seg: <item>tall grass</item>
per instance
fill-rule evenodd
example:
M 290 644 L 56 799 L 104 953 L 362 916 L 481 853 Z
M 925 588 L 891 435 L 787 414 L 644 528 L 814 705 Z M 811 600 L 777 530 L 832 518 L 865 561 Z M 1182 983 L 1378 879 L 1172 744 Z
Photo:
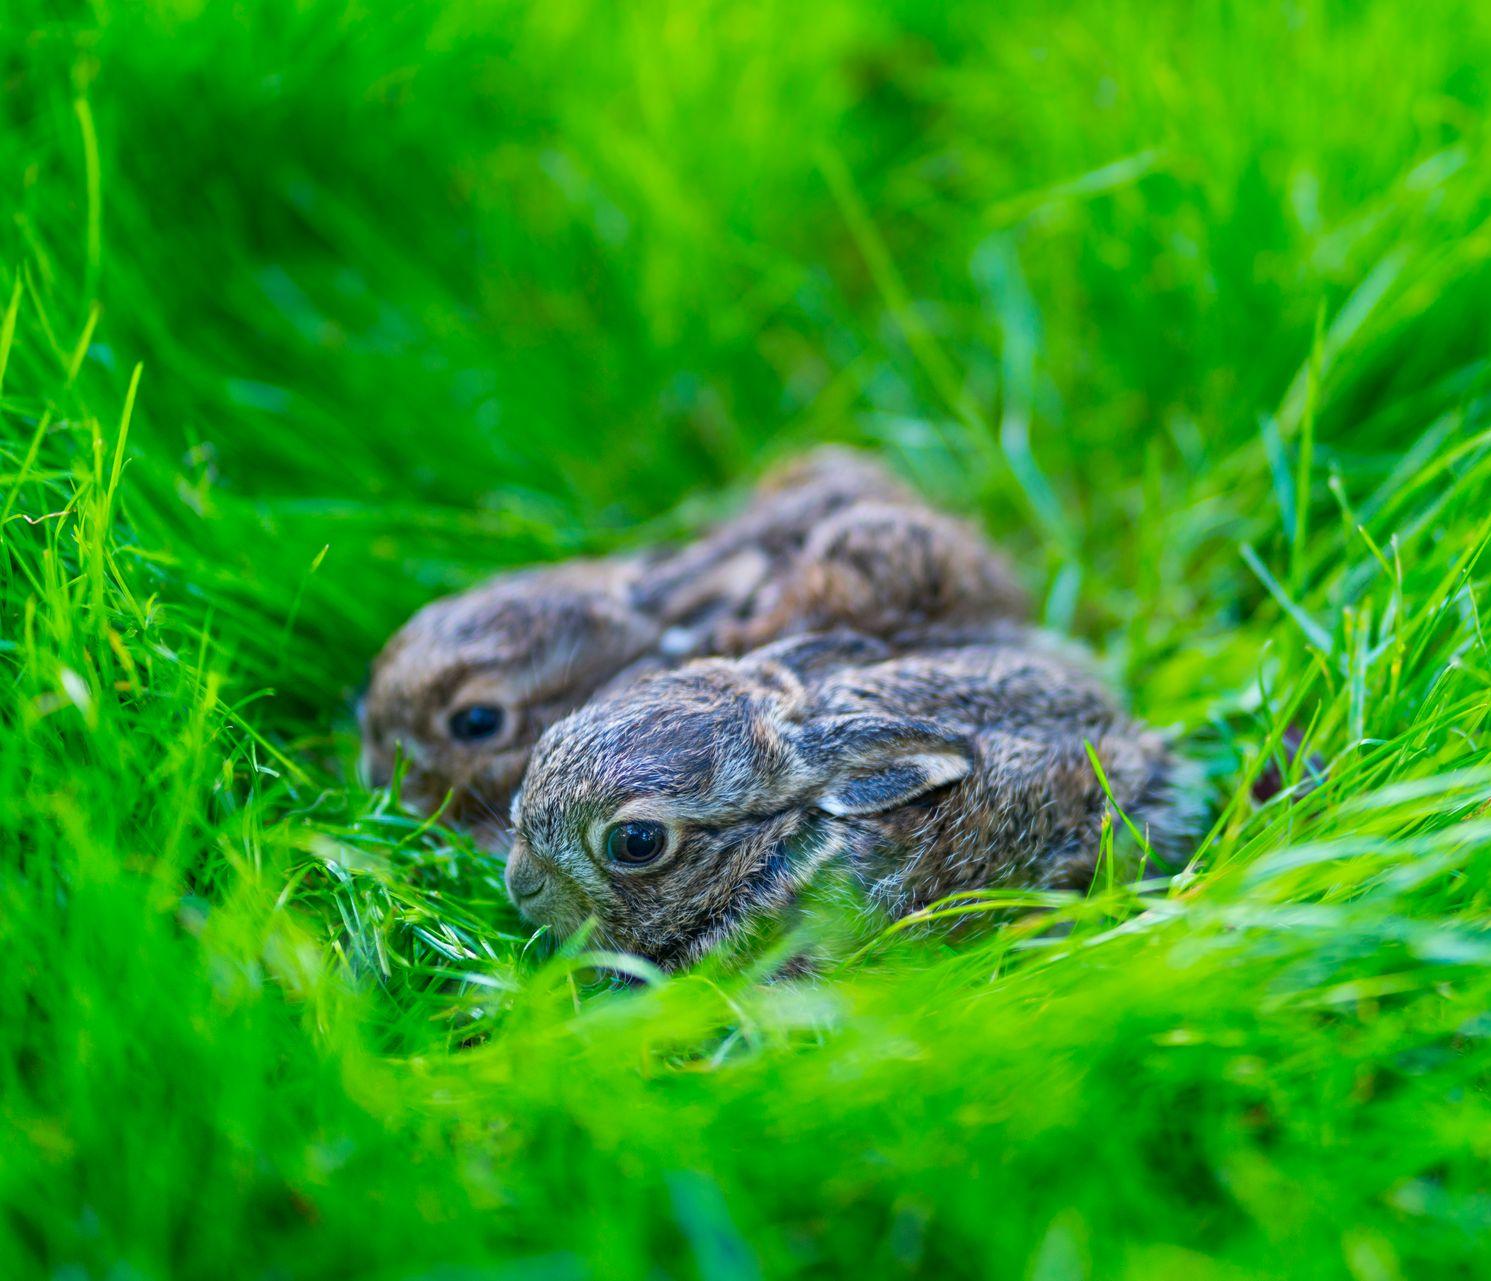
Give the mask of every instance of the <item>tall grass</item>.
M 1485 543 L 1491 534 L 1491 173 L 1486 148 L 1491 12 L 1473 3 L 968 4 L 436 3 L 16 4 L 4 25 L 0 338 L 0 1276 L 748 1277 L 837 1273 L 1060 1277 L 1483 1276 L 1491 1251 L 1491 918 Z M 1210 833 L 1172 886 L 1104 878 L 1087 896 L 993 899 L 986 931 L 861 933 L 819 980 L 766 984 L 716 968 L 624 989 L 597 983 L 582 953 L 532 948 L 483 852 L 355 784 L 351 701 L 378 643 L 419 602 L 504 566 L 686 532 L 774 455 L 829 437 L 874 446 L 943 501 L 975 511 L 1015 552 L 1049 622 L 1092 641 L 1141 714 L 1180 733 L 1202 767 Z M 1253 783 L 1274 768 L 1284 789 L 1260 804 Z

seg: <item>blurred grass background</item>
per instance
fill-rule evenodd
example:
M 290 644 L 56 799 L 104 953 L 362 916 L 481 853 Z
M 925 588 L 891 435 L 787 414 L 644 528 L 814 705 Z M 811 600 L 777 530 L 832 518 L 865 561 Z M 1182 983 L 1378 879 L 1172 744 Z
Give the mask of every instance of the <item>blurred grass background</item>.
M 0 1275 L 60 1277 L 695 1277 L 857 1274 L 1024 1277 L 1481 1277 L 1491 1254 L 1488 670 L 1482 616 L 1491 488 L 1485 379 L 1491 318 L 1491 175 L 1486 146 L 1491 10 L 1469 3 L 964 4 L 450 3 L 14 3 L 0 39 L 0 304 Z M 356 787 L 350 702 L 378 645 L 415 605 L 500 567 L 678 534 L 709 518 L 771 458 L 825 438 L 873 446 L 945 502 L 977 512 L 1014 551 L 1048 621 L 1092 641 L 1143 715 L 1183 733 L 1206 770 L 1212 829 L 1192 872 L 1164 894 L 1113 883 L 1006 924 L 974 939 L 894 935 L 815 983 L 765 985 L 709 971 L 636 992 L 597 988 L 578 956 L 537 959 L 481 852 Z M 1307 795 L 1281 741 L 1294 725 L 1330 770 Z M 1251 782 L 1273 766 L 1287 790 L 1258 806 Z

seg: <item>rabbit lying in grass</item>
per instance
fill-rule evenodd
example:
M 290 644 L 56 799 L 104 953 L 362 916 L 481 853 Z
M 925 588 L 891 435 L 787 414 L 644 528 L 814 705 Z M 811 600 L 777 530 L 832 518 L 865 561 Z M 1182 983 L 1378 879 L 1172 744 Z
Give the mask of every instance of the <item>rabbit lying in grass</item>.
M 388 781 L 399 749 L 410 762 L 403 795 L 411 806 L 429 813 L 451 793 L 447 818 L 496 836 L 534 744 L 545 729 L 623 673 L 668 666 L 694 654 L 734 653 L 783 636 L 839 625 L 881 634 L 919 623 L 1023 616 L 1026 601 L 1005 560 L 971 525 L 933 510 L 871 460 L 853 451 L 829 448 L 808 455 L 765 481 L 743 512 L 682 549 L 511 572 L 466 593 L 436 601 L 416 614 L 378 656 L 363 709 L 364 769 L 376 784 Z
M 1175 783 L 1176 763 L 1160 736 L 1126 717 L 1094 678 L 1040 635 L 1010 624 L 974 634 L 930 637 L 902 656 L 880 641 L 840 634 L 780 642 L 739 659 L 706 659 L 639 680 L 551 727 L 539 742 L 513 809 L 516 834 L 506 873 L 509 891 L 525 917 L 566 934 L 594 916 L 601 941 L 668 967 L 685 964 L 790 904 L 821 868 L 844 868 L 892 915 L 902 915 L 956 891 L 1012 883 L 1084 887 L 1095 867 L 1106 800 L 1084 746 L 1092 743 L 1119 805 L 1163 858 L 1176 856 L 1188 828 Z

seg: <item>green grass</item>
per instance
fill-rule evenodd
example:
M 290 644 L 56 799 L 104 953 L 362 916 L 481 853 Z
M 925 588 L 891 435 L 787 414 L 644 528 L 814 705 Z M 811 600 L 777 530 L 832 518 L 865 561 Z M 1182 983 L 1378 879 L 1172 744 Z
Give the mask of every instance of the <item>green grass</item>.
M 1483 619 L 1491 516 L 1491 9 L 1468 3 L 963 4 L 508 3 L 14 4 L 3 27 L 0 416 L 0 1274 L 6 1277 L 749 1278 L 814 1275 L 1176 1278 L 1484 1276 L 1491 1261 L 1491 675 Z M 1091 641 L 1142 715 L 1182 733 L 1203 769 L 1211 831 L 1192 869 L 1168 890 L 1113 883 L 978 934 L 873 936 L 817 982 L 762 984 L 712 969 L 627 991 L 595 983 L 581 956 L 540 957 L 479 850 L 355 785 L 352 699 L 381 640 L 419 603 L 501 566 L 635 543 L 692 527 L 774 456 L 824 438 L 870 444 L 944 500 L 977 511 L 1015 553 L 1048 621 Z M 1325 782 L 1258 806 L 1251 785 L 1294 727 L 1330 767 Z

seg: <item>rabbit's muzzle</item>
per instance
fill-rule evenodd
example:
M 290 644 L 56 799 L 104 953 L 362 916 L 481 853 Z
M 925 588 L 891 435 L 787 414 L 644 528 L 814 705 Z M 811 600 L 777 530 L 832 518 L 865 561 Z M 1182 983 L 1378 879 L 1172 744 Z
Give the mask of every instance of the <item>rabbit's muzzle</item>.
M 546 925 L 565 933 L 577 928 L 593 911 L 588 895 L 568 876 L 550 863 L 535 856 L 525 841 L 518 837 L 509 850 L 504 877 L 509 896 L 523 918 L 533 924 Z
M 520 847 L 515 847 L 510 853 L 505 875 L 505 882 L 510 895 L 517 906 L 521 909 L 531 901 L 541 898 L 549 886 L 549 877 L 535 859 L 523 852 Z

